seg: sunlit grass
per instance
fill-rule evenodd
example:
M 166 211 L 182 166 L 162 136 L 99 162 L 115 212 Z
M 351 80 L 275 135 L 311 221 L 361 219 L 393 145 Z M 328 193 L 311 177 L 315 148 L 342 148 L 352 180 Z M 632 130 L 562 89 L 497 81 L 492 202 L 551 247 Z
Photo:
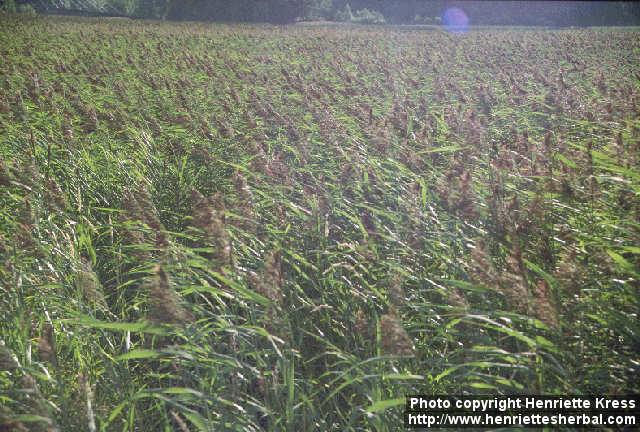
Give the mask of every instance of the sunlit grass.
M 491 393 L 638 394 L 640 207 L 639 37 L 635 31 L 601 30 L 541 31 L 489 30 L 461 35 L 390 28 L 236 26 L 0 17 L 0 336 L 0 425 L 31 430 L 323 430 L 398 430 L 404 394 Z

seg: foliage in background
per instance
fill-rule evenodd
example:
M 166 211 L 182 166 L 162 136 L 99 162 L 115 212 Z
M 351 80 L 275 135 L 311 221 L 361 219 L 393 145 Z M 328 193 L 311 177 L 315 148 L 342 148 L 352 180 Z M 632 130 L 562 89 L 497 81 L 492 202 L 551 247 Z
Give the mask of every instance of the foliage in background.
M 423 16 L 419 14 L 418 14 L 414 17 L 413 22 L 416 24 L 425 24 L 427 25 L 440 24 L 442 20 L 443 19 L 439 16 L 433 16 L 425 15 Z
M 8 13 L 17 13 L 17 6 L 15 0 L 6 0 L 1 4 L 0 9 L 0 11 Z
M 482 31 L 463 35 L 372 27 L 316 28 L 193 24 L 28 17 L 0 16 L 0 261 L 0 430 L 168 431 L 397 430 L 406 394 L 579 394 L 630 394 L 639 392 L 640 154 L 640 44 L 637 32 L 616 30 L 528 31 Z
M 348 2 L 344 7 L 344 8 L 335 12 L 334 17 L 335 21 L 342 22 L 349 22 L 359 24 L 384 24 L 386 20 L 382 14 L 375 10 L 370 10 L 366 8 L 358 10 L 354 13 L 352 11 Z
M 348 2 L 344 7 L 343 9 L 338 10 L 335 14 L 335 20 L 341 22 L 349 22 L 353 20 L 353 14 L 350 6 Z
M 141 18 L 205 21 L 292 23 L 297 20 L 333 20 L 339 12 L 338 21 L 350 21 L 343 13 L 349 4 L 353 11 L 365 10 L 376 11 L 388 22 L 394 24 L 414 24 L 416 16 L 431 18 L 421 23 L 434 24 L 437 17 L 441 17 L 444 11 L 453 5 L 450 0 L 418 1 L 414 0 L 196 0 L 16 0 L 19 4 L 31 4 L 38 12 L 80 15 L 123 15 Z M 468 0 L 459 4 L 465 11 L 473 25 L 572 26 L 640 25 L 640 3 L 620 1 L 581 2 L 517 1 L 491 0 Z M 8 4 L 15 0 L 5 0 Z
M 15 14 L 21 14 L 27 17 L 33 17 L 37 14 L 35 9 L 31 5 L 27 4 L 19 4 L 18 6 L 14 0 L 8 0 L 0 4 L 0 13 Z
M 303 9 L 301 18 L 306 21 L 323 20 L 332 20 L 334 15 L 333 0 L 303 0 Z
M 384 24 L 385 20 L 384 16 L 379 12 L 374 10 L 370 10 L 366 8 L 356 11 L 351 20 L 352 22 L 362 24 Z

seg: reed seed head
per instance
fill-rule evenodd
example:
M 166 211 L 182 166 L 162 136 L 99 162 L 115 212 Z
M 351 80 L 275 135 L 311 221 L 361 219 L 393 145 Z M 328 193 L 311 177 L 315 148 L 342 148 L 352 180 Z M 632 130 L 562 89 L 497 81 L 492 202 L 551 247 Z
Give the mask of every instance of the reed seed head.
M 192 314 L 182 306 L 180 297 L 172 288 L 167 274 L 161 265 L 157 265 L 152 279 L 147 285 L 150 305 L 149 318 L 152 322 L 162 324 L 186 324 L 191 322 L 195 319 Z
M 412 342 L 406 331 L 403 327 L 401 322 L 395 314 L 386 314 L 380 317 L 380 325 L 382 349 L 384 354 L 406 356 L 413 355 L 414 351 L 414 347 Z

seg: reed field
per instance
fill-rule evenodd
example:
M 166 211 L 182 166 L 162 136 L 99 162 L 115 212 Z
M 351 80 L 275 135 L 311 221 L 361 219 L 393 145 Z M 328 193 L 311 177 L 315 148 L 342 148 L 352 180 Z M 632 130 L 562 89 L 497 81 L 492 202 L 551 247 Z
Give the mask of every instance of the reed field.
M 400 431 L 406 394 L 640 394 L 640 34 L 638 29 L 483 29 L 455 35 L 441 30 L 378 26 L 299 26 L 235 25 L 0 15 L 0 431 Z

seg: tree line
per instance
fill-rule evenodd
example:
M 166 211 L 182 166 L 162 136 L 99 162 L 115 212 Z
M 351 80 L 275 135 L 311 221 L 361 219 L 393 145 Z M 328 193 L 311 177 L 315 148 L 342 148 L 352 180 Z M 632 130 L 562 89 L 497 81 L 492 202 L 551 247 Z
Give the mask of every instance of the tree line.
M 81 10 L 123 15 L 131 17 L 176 20 L 201 20 L 235 22 L 268 22 L 282 24 L 298 21 L 320 20 L 371 23 L 412 24 L 437 24 L 444 10 L 450 7 L 458 7 L 464 10 L 473 25 L 520 25 L 571 26 L 622 25 L 640 25 L 640 3 L 619 1 L 598 1 L 594 2 L 574 1 L 518 1 L 394 0 L 0 0 L 6 9 L 8 3 L 18 7 L 28 5 L 40 12 Z

